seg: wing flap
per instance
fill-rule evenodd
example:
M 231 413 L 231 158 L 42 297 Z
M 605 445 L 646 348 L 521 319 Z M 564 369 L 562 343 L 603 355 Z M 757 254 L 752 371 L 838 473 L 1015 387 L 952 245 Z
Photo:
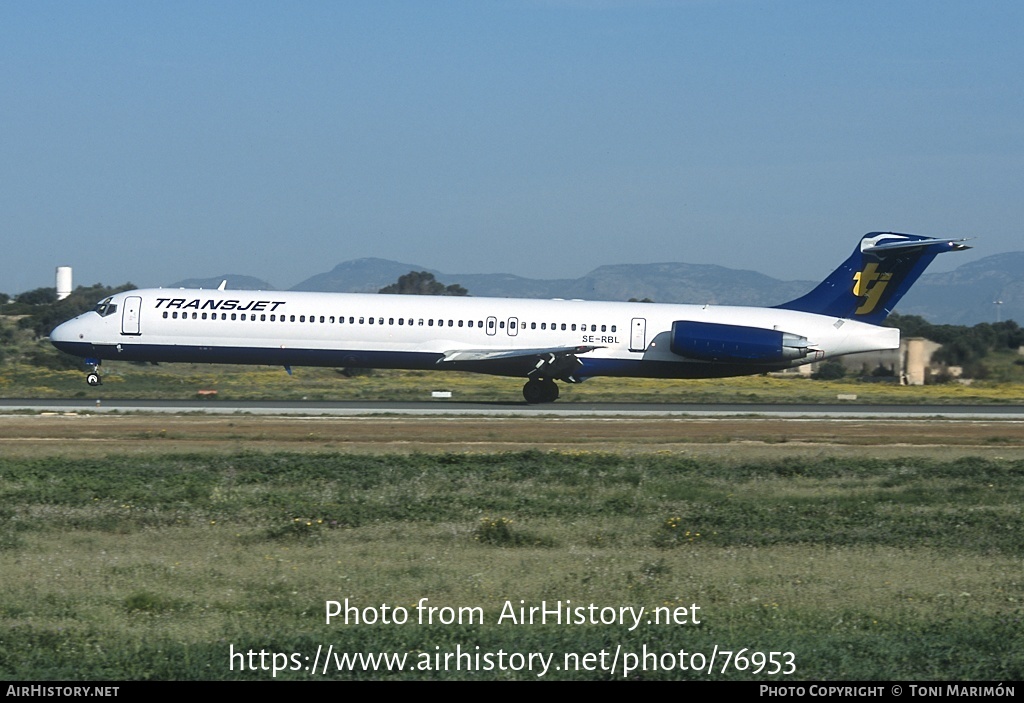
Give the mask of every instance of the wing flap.
M 559 347 L 528 349 L 493 349 L 471 350 L 454 350 L 445 352 L 443 358 L 437 363 L 446 363 L 472 361 L 476 362 L 497 361 L 506 361 L 518 359 L 540 360 L 553 355 L 554 357 L 587 353 L 602 347 L 594 345 L 581 345 L 570 347 Z

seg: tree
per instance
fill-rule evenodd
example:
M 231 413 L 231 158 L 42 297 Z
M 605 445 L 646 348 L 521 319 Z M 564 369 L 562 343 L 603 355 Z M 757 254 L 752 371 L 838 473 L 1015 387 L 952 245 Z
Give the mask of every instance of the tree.
M 1024 343 L 1024 330 L 1015 322 L 1011 320 L 995 323 L 981 323 L 971 327 L 952 325 L 934 325 L 918 316 L 893 314 L 885 321 L 884 325 L 899 328 L 903 337 L 923 337 L 943 345 L 932 357 L 934 361 L 964 368 L 965 377 L 980 378 L 987 372 L 981 362 L 991 351 L 1020 348 Z
M 847 372 L 842 362 L 832 360 L 822 363 L 818 370 L 811 375 L 812 379 L 819 380 L 837 380 L 843 378 Z
M 434 274 L 424 271 L 412 271 L 398 278 L 397 283 L 384 287 L 378 291 L 382 294 L 430 295 L 467 296 L 468 292 L 462 285 L 454 284 L 446 286 L 436 280 Z
M 52 287 L 42 287 L 16 295 L 16 302 L 29 305 L 40 305 L 51 304 L 57 302 L 57 295 L 56 288 Z

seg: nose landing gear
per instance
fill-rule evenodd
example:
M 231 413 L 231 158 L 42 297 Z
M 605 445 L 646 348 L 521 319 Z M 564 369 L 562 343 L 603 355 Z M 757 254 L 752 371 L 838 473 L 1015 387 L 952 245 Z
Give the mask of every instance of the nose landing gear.
M 98 370 L 101 363 L 101 359 L 95 359 L 89 358 L 85 360 L 87 368 L 86 382 L 90 386 L 98 386 L 102 384 L 102 380 Z

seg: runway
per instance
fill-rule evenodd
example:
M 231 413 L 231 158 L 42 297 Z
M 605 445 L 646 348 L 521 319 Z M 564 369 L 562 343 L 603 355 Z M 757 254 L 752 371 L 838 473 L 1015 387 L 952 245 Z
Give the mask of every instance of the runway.
M 832 456 L 901 460 L 906 457 L 950 460 L 968 455 L 1006 461 L 1024 459 L 1024 418 L 1020 406 L 903 406 L 835 405 L 568 403 L 534 406 L 518 403 L 257 402 L 104 400 L 100 403 L 78 400 L 0 400 L 0 455 L 38 458 L 59 455 L 89 456 L 255 452 L 456 453 L 486 453 L 530 450 L 634 454 L 670 452 L 718 460 L 743 461 Z
M 990 405 L 912 405 L 826 404 L 746 404 L 562 403 L 531 405 L 524 403 L 470 403 L 441 400 L 422 402 L 316 401 L 145 400 L 129 399 L 0 399 L 0 413 L 30 412 L 83 413 L 146 413 L 222 415 L 231 414 L 299 416 L 370 416 L 393 415 L 417 416 L 592 417 L 756 417 L 779 418 L 938 418 L 1024 421 L 1024 404 Z

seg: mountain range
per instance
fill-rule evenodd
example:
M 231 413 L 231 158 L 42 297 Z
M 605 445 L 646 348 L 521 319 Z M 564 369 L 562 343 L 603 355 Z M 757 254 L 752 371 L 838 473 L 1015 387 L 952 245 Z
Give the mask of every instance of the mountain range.
M 476 297 L 556 298 L 625 301 L 633 298 L 675 303 L 772 306 L 795 298 L 811 290 L 818 281 L 782 281 L 756 272 L 711 265 L 675 263 L 604 265 L 577 279 L 533 279 L 507 274 L 449 274 L 417 265 L 376 258 L 365 258 L 342 262 L 329 271 L 314 275 L 289 290 L 374 293 L 411 271 L 429 271 L 443 284 L 460 284 Z M 899 314 L 920 315 L 933 324 L 971 325 L 1010 319 L 1024 322 L 1024 251 L 992 255 L 943 273 L 925 273 L 897 306 Z M 226 274 L 211 278 L 182 280 L 167 287 L 215 288 L 225 279 L 229 289 L 277 290 L 268 282 L 246 275 Z

